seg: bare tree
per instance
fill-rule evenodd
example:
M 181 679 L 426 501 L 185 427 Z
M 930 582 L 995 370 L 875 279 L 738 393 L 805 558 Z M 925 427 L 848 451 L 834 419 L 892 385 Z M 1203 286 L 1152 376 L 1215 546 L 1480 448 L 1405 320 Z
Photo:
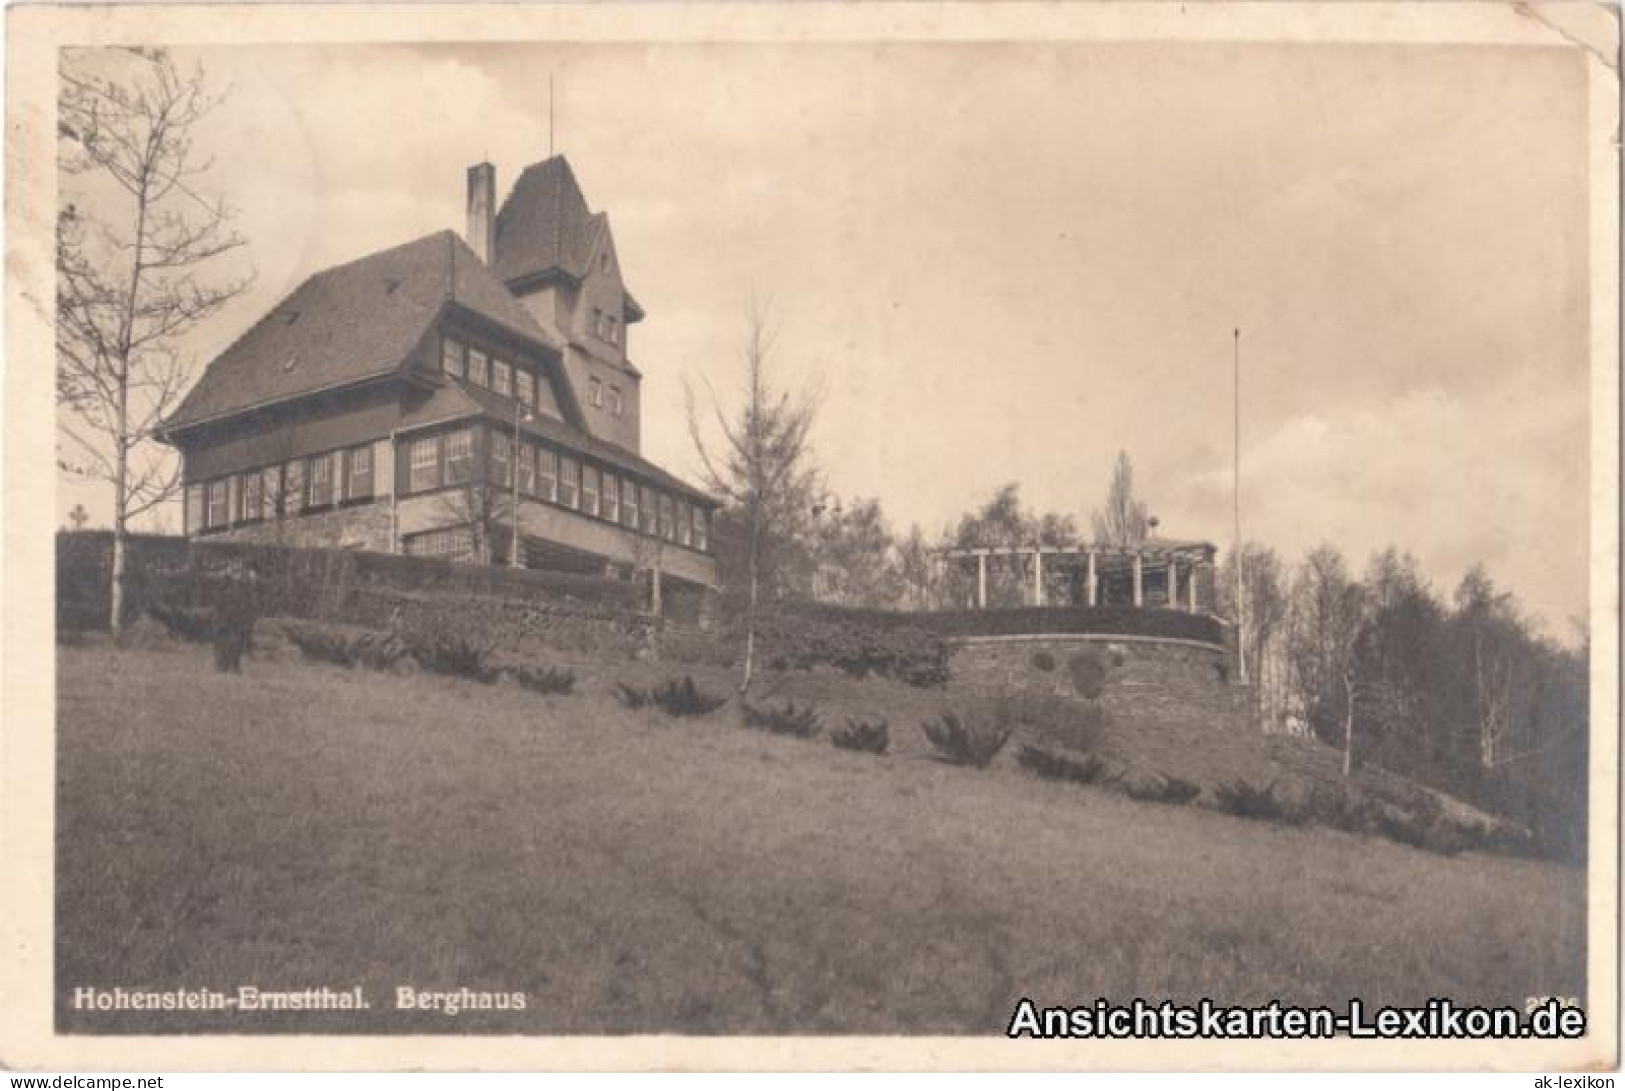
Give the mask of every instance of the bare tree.
M 1119 452 L 1113 467 L 1107 498 L 1104 507 L 1095 511 L 1092 518 L 1092 529 L 1096 544 L 1119 548 L 1133 548 L 1144 542 L 1149 532 L 1149 521 L 1146 506 L 1134 496 L 1132 461 L 1125 450 Z
M 61 428 L 69 444 L 60 459 L 63 470 L 110 484 L 113 491 L 113 561 L 110 624 L 119 633 L 123 614 L 128 521 L 175 496 L 180 490 L 179 466 L 150 447 L 155 432 L 185 390 L 193 368 L 181 349 L 188 334 L 246 288 L 250 278 L 202 280 L 203 266 L 245 243 L 229 226 L 233 213 L 223 202 L 203 199 L 192 186 L 211 164 L 196 157 L 191 136 L 196 125 L 221 101 L 206 92 L 201 69 L 183 75 L 163 50 L 133 49 L 105 53 L 69 52 L 62 67 L 59 109 L 61 165 L 87 204 L 68 203 L 57 216 L 57 397 L 72 419 Z M 112 76 L 98 69 L 109 56 L 119 61 Z
M 723 439 L 714 447 L 704 440 L 694 390 L 684 386 L 688 425 L 710 489 L 722 499 L 740 533 L 743 547 L 745 644 L 740 691 L 747 692 L 753 676 L 757 630 L 764 589 L 778 594 L 782 559 L 795 548 L 815 500 L 821 493 L 808 439 L 818 402 L 811 388 L 796 394 L 777 385 L 771 367 L 777 334 L 770 324 L 770 307 L 752 302 L 748 309 L 745 349 L 746 379 L 742 403 L 731 420 L 714 391 L 708 390 L 710 410 Z
M 1301 564 L 1293 589 L 1290 660 L 1295 700 L 1315 734 L 1342 747 L 1344 776 L 1352 771 L 1354 730 L 1359 692 L 1358 651 L 1365 620 L 1365 597 L 1361 585 L 1350 578 L 1343 558 L 1334 547 L 1322 545 L 1310 553 Z

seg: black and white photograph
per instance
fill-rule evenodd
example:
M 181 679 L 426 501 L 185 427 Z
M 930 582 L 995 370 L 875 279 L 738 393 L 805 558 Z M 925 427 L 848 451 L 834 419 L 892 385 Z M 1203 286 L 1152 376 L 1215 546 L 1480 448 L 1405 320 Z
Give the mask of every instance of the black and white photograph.
M 5 898 L 18 952 L 6 971 L 10 1066 L 71 1068 L 140 1048 L 159 1071 L 204 1048 L 219 1069 L 316 1067 L 345 1041 L 376 1038 L 383 1071 L 444 1040 L 490 1039 L 473 1067 L 550 1067 L 549 1042 L 586 1067 L 752 1067 L 736 1050 L 771 1039 L 778 1067 L 1613 1069 L 1617 1065 L 1618 11 L 1588 4 L 1081 4 L 406 7 L 10 9 L 7 171 Z

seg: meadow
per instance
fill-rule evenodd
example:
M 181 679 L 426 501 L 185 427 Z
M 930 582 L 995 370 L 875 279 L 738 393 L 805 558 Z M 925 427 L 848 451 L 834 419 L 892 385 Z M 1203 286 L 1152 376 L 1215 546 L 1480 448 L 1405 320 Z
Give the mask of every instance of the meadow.
M 214 673 L 207 648 L 158 642 L 125 649 L 94 641 L 58 650 L 57 917 L 58 1028 L 65 1032 L 267 1032 L 1001 1034 L 1020 996 L 1045 1004 L 1083 1004 L 1098 997 L 1305 1003 L 1523 1003 L 1527 996 L 1584 994 L 1584 871 L 1541 861 L 1473 853 L 1445 857 L 1370 836 L 1244 821 L 1205 808 L 1136 802 L 1119 793 L 1035 779 L 1004 757 L 984 771 L 938 763 L 919 739 L 918 718 L 949 705 L 949 693 L 812 675 L 766 679 L 765 689 L 847 703 L 830 716 L 888 714 L 897 745 L 884 757 L 744 729 L 736 700 L 707 716 L 678 720 L 616 701 L 616 682 L 646 684 L 687 672 L 720 694 L 728 678 L 715 670 L 559 656 L 578 675 L 575 694 L 543 697 L 515 686 L 308 664 L 287 651 L 250 656 L 240 676 Z M 365 988 L 369 1011 L 261 1014 L 72 1011 L 66 998 L 77 985 L 101 988 Z M 525 992 L 524 1012 L 395 1011 L 398 987 Z

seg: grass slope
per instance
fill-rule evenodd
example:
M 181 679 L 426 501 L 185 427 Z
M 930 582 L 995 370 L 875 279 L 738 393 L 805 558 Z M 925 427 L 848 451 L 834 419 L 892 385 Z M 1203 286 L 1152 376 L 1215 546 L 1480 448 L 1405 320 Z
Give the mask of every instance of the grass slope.
M 611 681 L 650 682 L 672 672 L 644 663 L 580 669 L 579 696 L 542 698 L 511 686 L 375 674 L 254 657 L 239 678 L 211 673 L 206 649 L 60 649 L 58 732 L 58 1024 L 64 1032 L 154 1031 L 1000 1033 L 1020 996 L 1051 1004 L 1138 997 L 1248 1001 L 1419 1003 L 1432 997 L 1519 1004 L 1530 994 L 1583 994 L 1583 873 L 1544 863 L 1479 856 L 1440 858 L 1387 842 L 1315 829 L 1282 829 L 1033 779 L 1005 766 L 976 773 L 927 760 L 913 720 L 892 720 L 901 751 L 885 759 L 740 729 L 736 703 L 694 722 L 620 708 Z M 192 1013 L 81 1014 L 65 1004 L 74 986 L 233 989 L 245 983 L 265 989 L 365 985 L 373 1010 L 244 1018 Z M 525 1012 L 447 1015 L 392 1010 L 395 987 L 526 991 Z M 851 710 L 902 715 L 945 699 L 868 681 L 847 689 Z

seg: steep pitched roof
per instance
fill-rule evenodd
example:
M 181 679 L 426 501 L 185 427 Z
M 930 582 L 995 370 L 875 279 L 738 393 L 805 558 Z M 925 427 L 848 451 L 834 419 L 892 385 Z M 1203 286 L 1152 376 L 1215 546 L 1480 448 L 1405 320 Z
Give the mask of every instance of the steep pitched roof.
M 495 217 L 492 269 L 504 282 L 556 270 L 578 279 L 588 271 L 592 241 L 606 217 L 591 212 L 570 166 L 562 156 L 555 156 L 524 168 Z
M 164 424 L 166 432 L 319 391 L 389 374 L 400 368 L 448 302 L 454 302 L 523 337 L 556 348 L 558 339 L 547 333 L 454 232 L 442 231 L 312 275 L 211 362 L 200 380 Z
M 655 464 L 623 448 L 592 436 L 567 422 L 543 413 L 533 413 L 530 420 L 520 423 L 522 432 L 595 459 L 624 472 L 638 475 L 645 480 L 714 506 L 715 502 L 708 494 Z M 478 416 L 511 427 L 514 408 L 511 399 L 460 379 L 450 378 L 445 384 L 399 422 L 398 428 L 403 431 Z

